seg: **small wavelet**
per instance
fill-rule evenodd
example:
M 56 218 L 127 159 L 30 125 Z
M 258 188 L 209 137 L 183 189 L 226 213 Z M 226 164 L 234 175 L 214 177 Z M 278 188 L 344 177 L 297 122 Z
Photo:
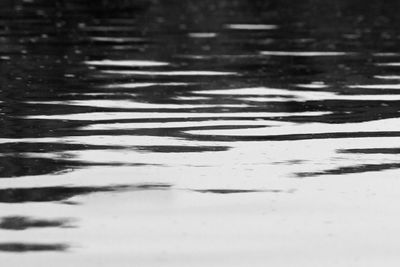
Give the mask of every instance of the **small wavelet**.
M 213 38 L 217 37 L 217 33 L 213 32 L 191 32 L 193 33 L 188 33 L 188 36 L 191 38 Z
M 278 25 L 268 24 L 226 24 L 225 27 L 229 29 L 238 30 L 275 30 L 279 28 Z
M 323 83 L 324 82 L 313 82 L 315 83 L 305 84 L 296 84 L 295 86 L 299 88 L 303 88 L 318 89 L 328 88 L 329 87 L 328 85 Z
M 218 95 L 241 96 L 253 96 L 250 98 L 240 98 L 243 100 L 254 100 L 259 102 L 268 101 L 289 101 L 295 98 L 302 101 L 316 99 L 324 99 L 331 98 L 336 94 L 329 92 L 307 91 L 301 91 L 282 89 L 263 87 L 255 87 L 253 88 L 242 88 L 230 89 L 214 90 L 194 91 L 193 93 L 197 94 L 206 95 Z M 285 96 L 287 98 L 282 98 L 281 96 Z
M 200 96 L 178 96 L 174 98 L 175 100 L 182 101 L 193 101 L 206 100 L 210 99 L 210 97 Z
M 388 67 L 398 67 L 400 66 L 400 62 L 387 62 L 383 63 L 378 63 L 374 64 L 377 66 Z
M 88 26 L 84 25 L 83 27 L 79 27 L 80 30 L 91 32 L 128 32 L 137 30 L 137 27 L 131 26 L 109 26 L 111 25 L 103 26 Z
M 268 95 L 275 94 L 279 91 L 279 94 L 290 94 L 290 91 L 286 90 L 264 87 L 251 87 L 249 88 L 245 88 L 225 89 L 209 90 L 193 91 L 194 94 L 211 95 Z
M 398 56 L 400 55 L 399 53 L 387 52 L 380 52 L 378 53 L 372 53 L 373 56 L 378 57 L 391 57 Z
M 297 99 L 293 97 L 284 97 L 270 96 L 268 97 L 263 96 L 259 97 L 241 97 L 236 99 L 247 102 L 258 102 L 262 103 L 275 102 L 281 102 L 296 101 L 300 101 L 300 99 Z
M 239 98 L 240 100 L 254 102 L 281 102 L 296 101 L 300 102 L 311 101 L 340 100 L 357 101 L 400 101 L 400 94 L 386 94 L 382 95 L 378 94 L 364 95 L 339 95 L 334 93 L 328 92 L 316 92 L 309 94 L 305 93 L 295 94 L 294 93 L 293 98 L 269 97 L 243 97 Z
M 200 71 L 202 70 L 196 71 L 192 70 L 192 71 L 188 70 L 184 71 L 139 71 L 117 70 L 103 70 L 102 73 L 112 74 L 129 75 L 135 75 L 156 76 L 221 76 L 238 75 L 238 73 L 234 72 L 210 71 Z
M 86 106 L 94 107 L 113 108 L 136 109 L 177 109 L 200 108 L 212 108 L 221 107 L 230 108 L 234 108 L 249 107 L 245 104 L 199 104 L 201 103 L 193 104 L 169 104 L 165 103 L 161 104 L 151 103 L 147 103 L 125 100 L 73 100 L 62 102 L 58 101 L 38 102 L 30 102 L 28 103 L 37 104 L 67 105 Z
M 351 85 L 347 86 L 348 88 L 365 89 L 400 89 L 400 84 L 368 84 L 366 85 Z
M 151 67 L 166 66 L 170 64 L 166 62 L 155 61 L 145 60 L 98 60 L 96 61 L 85 61 L 84 64 L 92 66 L 114 66 L 135 67 Z
M 355 53 L 345 52 L 338 52 L 318 51 L 261 51 L 260 53 L 261 55 L 270 56 L 283 56 L 304 57 L 322 57 L 326 56 L 328 57 L 341 56 L 352 55 Z
M 170 122 L 164 122 L 156 123 L 152 122 L 140 123 L 116 123 L 98 124 L 94 124 L 80 128 L 83 130 L 98 130 L 133 129 L 141 129 L 150 128 L 148 129 L 157 128 L 176 128 L 199 127 L 231 125 L 249 125 L 276 126 L 280 126 L 285 123 L 277 121 L 269 120 L 223 120 L 207 120 L 203 121 L 192 121 Z
M 378 79 L 387 80 L 400 80 L 400 75 L 375 75 L 374 78 Z
M 238 136 L 284 136 L 290 133 L 290 135 L 309 135 L 318 134 L 341 133 L 353 133 L 355 128 L 360 132 L 395 132 L 400 130 L 400 119 L 395 118 L 393 119 L 380 120 L 365 122 L 355 123 L 337 124 L 315 123 L 302 124 L 288 123 L 279 127 L 268 127 L 249 129 L 225 129 L 207 130 L 209 129 L 202 130 L 186 131 L 186 133 L 200 135 L 198 134 L 213 135 Z
M 265 102 L 284 102 L 296 100 L 296 101 L 323 100 L 356 100 L 360 101 L 367 100 L 376 100 L 395 101 L 400 100 L 400 94 L 373 94 L 369 95 L 365 94 L 349 94 L 343 95 L 336 92 L 324 91 L 316 91 L 294 90 L 260 87 L 255 87 L 253 88 L 245 88 L 227 89 L 211 90 L 193 91 L 194 94 L 202 95 L 231 96 L 241 96 L 240 99 L 244 101 Z M 380 87 L 375 87 L 375 84 L 371 89 L 383 89 Z M 350 88 L 359 89 L 364 87 L 355 86 Z M 386 88 L 389 89 L 398 89 L 396 88 Z M 314 87 L 309 89 L 315 89 Z
M 60 115 L 37 115 L 27 116 L 26 119 L 36 119 L 59 120 L 74 120 L 78 121 L 82 120 L 89 121 L 115 120 L 120 119 L 144 119 L 177 118 L 218 118 L 223 117 L 240 118 L 260 118 L 277 117 L 300 116 L 318 116 L 330 114 L 332 112 L 308 111 L 302 112 L 240 112 L 210 113 L 206 112 L 190 113 L 184 112 L 176 113 L 172 112 L 168 113 L 162 112 L 98 112 L 80 113 Z
M 147 87 L 158 86 L 184 86 L 191 85 L 194 83 L 175 82 L 168 82 L 164 83 L 116 83 L 99 86 L 102 88 L 114 88 L 119 89 L 117 88 L 124 89 L 130 89 Z
M 96 37 L 92 36 L 94 37 L 90 37 L 90 40 L 96 42 L 116 43 L 141 43 L 147 41 L 146 39 L 138 37 L 104 37 L 100 36 Z
M 80 96 L 80 97 L 85 96 L 95 97 L 102 96 L 115 96 L 116 94 L 115 92 L 108 92 L 106 93 L 69 93 L 61 94 L 59 95 L 71 96 L 75 96 L 73 97 Z M 123 94 L 122 92 L 117 94 L 124 95 L 132 97 L 136 95 L 133 93 L 128 93 L 124 92 Z M 30 102 L 25 102 L 28 103 L 40 103 L 36 101 L 28 101 Z M 44 103 L 46 103 L 45 101 Z

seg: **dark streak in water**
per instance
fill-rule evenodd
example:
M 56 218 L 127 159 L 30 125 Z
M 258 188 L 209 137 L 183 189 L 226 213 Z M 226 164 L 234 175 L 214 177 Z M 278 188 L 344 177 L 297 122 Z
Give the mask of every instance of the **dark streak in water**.
M 0 178 L 20 177 L 25 176 L 43 175 L 45 174 L 62 172 L 71 168 L 75 169 L 80 168 L 94 166 L 142 166 L 148 164 L 134 163 L 115 163 L 97 162 L 99 163 L 64 159 L 45 158 L 35 157 L 28 157 L 24 155 L 20 155 L 16 155 L 4 156 L 0 156 Z
M 205 189 L 203 190 L 192 190 L 195 192 L 204 193 L 223 194 L 228 194 L 247 193 L 258 193 L 262 192 L 277 193 L 281 193 L 285 191 L 281 190 L 254 190 L 236 189 Z
M 45 228 L 49 227 L 68 228 L 73 227 L 70 225 L 71 219 L 51 219 L 53 220 L 45 219 L 37 219 L 28 217 L 20 216 L 11 216 L 9 217 L 5 217 L 1 219 L 0 224 L 0 229 L 13 230 L 25 230 L 29 228 Z
M 0 243 L 0 252 L 14 252 L 18 253 L 35 252 L 52 252 L 50 251 L 58 252 L 62 252 L 66 251 L 69 247 L 68 245 L 64 244 L 50 244 L 30 243 Z
M 4 154 L 25 153 L 41 153 L 61 152 L 74 151 L 97 150 L 137 150 L 149 152 L 172 153 L 198 152 L 219 151 L 226 151 L 231 147 L 225 146 L 171 146 L 167 145 L 151 146 L 119 146 L 95 145 L 79 144 L 57 143 L 40 143 L 21 142 L 17 143 L 8 143 L 0 144 L 0 153 Z M 83 162 L 79 163 L 72 161 L 68 161 L 71 165 L 78 164 L 83 164 Z
M 139 185 L 112 186 L 94 187 L 71 187 L 61 186 L 53 187 L 31 188 L 14 188 L 0 189 L 0 203 L 13 203 L 36 202 L 45 202 L 64 201 L 76 196 L 89 194 L 101 192 L 115 192 L 130 191 L 153 190 L 161 190 L 170 188 L 170 185 L 162 184 L 143 184 Z
M 351 138 L 359 138 L 382 137 L 400 137 L 400 131 L 396 131 L 384 132 L 376 131 L 378 132 L 343 132 L 331 133 L 309 134 L 298 134 L 276 135 L 252 136 L 239 136 L 217 135 L 205 135 L 181 133 L 179 136 L 194 140 L 203 141 L 219 141 L 223 142 L 246 141 L 295 141 L 299 140 L 322 139 L 328 139 Z
M 367 148 L 363 149 L 346 149 L 338 150 L 338 153 L 342 153 L 359 154 L 400 154 L 400 148 Z
M 400 167 L 400 163 L 385 163 L 381 164 L 369 164 L 353 166 L 343 167 L 317 172 L 307 172 L 297 173 L 296 176 L 300 178 L 311 177 L 327 175 L 341 175 L 358 173 L 377 172 L 386 170 L 399 169 Z
M 225 151 L 229 150 L 229 147 L 225 146 L 144 146 L 140 147 L 137 147 L 138 150 L 149 152 L 160 153 L 182 153 L 201 152 L 210 152 Z
M 140 184 L 142 185 L 126 186 L 130 189 L 145 190 L 158 190 L 167 189 L 171 188 L 171 185 L 167 184 Z
M 57 143 L 53 143 L 39 142 L 35 143 L 29 142 L 19 142 L 17 143 L 6 143 L 0 144 L 0 153 L 4 154 L 5 153 L 38 153 L 42 152 L 47 153 L 53 152 L 70 151 L 99 150 L 103 150 L 118 149 L 125 148 L 120 146 L 95 145 L 79 144 Z

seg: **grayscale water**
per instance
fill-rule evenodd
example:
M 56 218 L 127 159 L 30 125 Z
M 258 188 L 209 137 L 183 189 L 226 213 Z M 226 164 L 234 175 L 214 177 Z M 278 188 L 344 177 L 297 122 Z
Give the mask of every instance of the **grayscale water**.
M 0 261 L 8 266 L 173 266 L 380 266 L 399 266 L 400 218 L 397 213 L 400 206 L 400 2 L 375 0 L 292 1 L 286 0 L 117 0 L 110 1 L 51 0 L 0 0 Z

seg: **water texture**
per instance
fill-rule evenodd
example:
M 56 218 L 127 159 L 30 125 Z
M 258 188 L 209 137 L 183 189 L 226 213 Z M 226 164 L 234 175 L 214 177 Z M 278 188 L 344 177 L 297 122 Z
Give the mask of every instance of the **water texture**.
M 371 0 L 298 1 L 280 0 L 137 0 L 133 1 L 23 0 L 1 0 L 0 8 L 0 259 L 10 266 L 40 266 L 54 262 L 59 266 L 376 266 L 396 266 L 400 263 L 397 207 L 399 202 L 400 140 L 400 41 L 399 22 L 400 2 Z

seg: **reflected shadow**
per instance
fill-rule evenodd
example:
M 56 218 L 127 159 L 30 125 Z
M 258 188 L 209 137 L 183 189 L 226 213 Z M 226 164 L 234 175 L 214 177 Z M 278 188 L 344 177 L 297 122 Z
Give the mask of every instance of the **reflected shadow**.
M 177 153 L 206 152 L 210 152 L 225 151 L 229 150 L 230 147 L 226 146 L 140 146 L 142 147 L 137 147 L 137 149 L 144 152 L 163 153 Z
M 203 190 L 193 190 L 191 191 L 202 193 L 222 194 L 229 194 L 248 193 L 259 193 L 263 192 L 276 193 L 281 193 L 286 191 L 280 190 L 253 190 L 235 189 L 205 189 Z
M 57 252 L 62 252 L 66 251 L 69 247 L 68 245 L 64 244 L 49 244 L 29 243 L 0 243 L 0 252 L 14 252 L 18 253 L 35 252 L 48 252 L 52 251 Z
M 36 202 L 47 202 L 66 201 L 75 196 L 84 195 L 101 192 L 117 192 L 130 191 L 153 190 L 162 190 L 170 188 L 172 185 L 162 184 L 142 184 L 138 185 L 107 186 L 97 187 L 73 187 L 59 186 L 53 187 L 31 188 L 14 188 L 0 189 L 0 203 L 13 203 Z M 73 203 L 67 202 L 68 205 Z
M 81 161 L 75 160 L 59 159 L 49 158 L 33 157 L 29 157 L 26 155 L 13 155 L 9 156 L 0 156 L 0 178 L 5 178 L 40 175 L 60 173 L 67 171 L 70 169 L 74 169 L 93 166 L 134 166 L 153 165 L 155 164 L 128 163 L 104 163 L 100 162 L 98 163 Z
M 25 230 L 29 228 L 46 228 L 50 227 L 63 228 L 74 228 L 71 224 L 72 220 L 70 219 L 38 219 L 22 216 L 8 216 L 10 217 L 5 217 L 1 219 L 0 224 L 0 229 L 9 230 Z
M 348 149 L 338 150 L 338 153 L 360 154 L 400 154 L 400 148 L 364 148 L 362 149 Z
M 55 152 L 72 151 L 95 150 L 101 150 L 120 149 L 125 147 L 117 146 L 100 145 L 78 144 L 63 143 L 45 142 L 19 142 L 15 143 L 4 143 L 0 144 L 0 154 L 11 153 L 48 153 Z
M 316 172 L 307 172 L 297 173 L 296 176 L 300 178 L 313 177 L 317 176 L 330 175 L 339 175 L 354 174 L 359 173 L 376 172 L 394 169 L 400 169 L 400 163 L 388 163 L 384 164 L 370 164 L 351 166 L 341 167 L 333 169 Z
M 348 166 L 340 167 L 322 171 L 314 172 L 308 172 L 296 173 L 296 177 L 302 178 L 309 177 L 321 176 L 326 175 L 341 175 L 362 173 L 373 172 L 378 172 L 387 170 L 400 169 L 400 163 L 380 163 L 378 164 L 361 164 L 352 166 Z M 400 154 L 400 148 L 357 148 L 355 149 L 341 149 L 337 150 L 337 153 L 350 154 L 388 154 L 393 155 Z

